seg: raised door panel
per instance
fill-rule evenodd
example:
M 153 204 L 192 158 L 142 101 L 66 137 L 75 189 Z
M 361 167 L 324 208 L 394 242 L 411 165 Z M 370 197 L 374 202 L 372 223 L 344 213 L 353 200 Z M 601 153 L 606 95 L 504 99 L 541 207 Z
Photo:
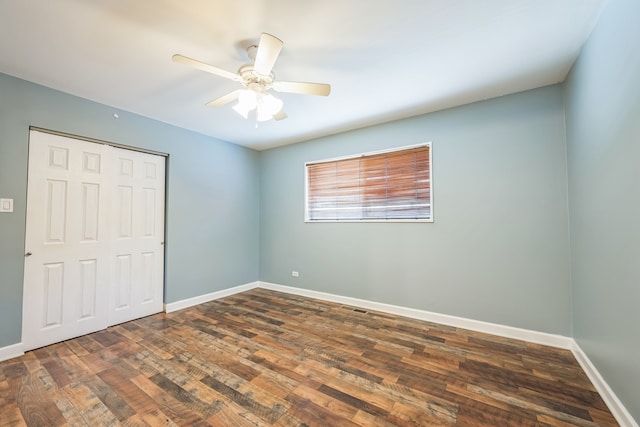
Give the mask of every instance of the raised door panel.
M 63 314 L 64 296 L 63 292 L 64 286 L 64 263 L 48 263 L 43 266 L 43 301 L 42 305 L 43 311 L 42 328 L 46 328 L 59 327 L 63 325 Z
M 54 180 L 50 179 L 46 181 L 46 198 L 44 212 L 46 216 L 45 234 L 43 237 L 44 242 L 49 244 L 56 243 L 61 244 L 65 243 L 67 219 L 67 180 Z
M 89 319 L 95 317 L 98 310 L 97 292 L 98 278 L 98 259 L 86 259 L 79 262 L 80 274 L 80 319 Z

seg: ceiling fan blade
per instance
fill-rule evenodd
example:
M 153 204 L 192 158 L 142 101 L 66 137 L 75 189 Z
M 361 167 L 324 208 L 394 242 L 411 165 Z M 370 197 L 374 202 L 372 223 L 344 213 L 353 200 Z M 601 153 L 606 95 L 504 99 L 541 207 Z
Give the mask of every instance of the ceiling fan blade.
M 193 59 L 179 54 L 172 55 L 172 60 L 179 63 L 216 75 L 235 81 L 241 81 L 241 77 L 239 75 L 213 66 Z
M 254 63 L 254 71 L 260 75 L 267 76 L 270 74 L 275 63 L 283 46 L 283 42 L 275 36 L 266 33 L 262 33 L 258 46 Z
M 321 96 L 328 96 L 331 91 L 331 86 L 328 84 L 301 82 L 297 82 L 275 81 L 272 85 L 273 89 L 279 92 L 283 92 L 305 94 Z
M 232 102 L 238 98 L 242 90 L 236 90 L 232 92 L 222 96 L 214 100 L 207 103 L 206 106 L 213 107 L 218 107 L 229 103 Z
M 273 115 L 273 119 L 277 121 L 286 119 L 288 117 L 286 113 L 285 114 L 284 109 L 281 109 L 280 111 Z

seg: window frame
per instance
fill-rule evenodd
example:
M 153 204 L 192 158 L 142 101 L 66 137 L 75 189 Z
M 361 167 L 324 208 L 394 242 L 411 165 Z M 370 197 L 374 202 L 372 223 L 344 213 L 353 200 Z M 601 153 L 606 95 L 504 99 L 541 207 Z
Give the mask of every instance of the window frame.
M 304 219 L 304 223 L 434 223 L 434 217 L 433 165 L 432 161 L 433 153 L 433 143 L 430 141 L 412 145 L 404 146 L 375 151 L 371 151 L 358 154 L 305 162 L 304 169 Z M 429 159 L 429 179 L 430 183 L 429 190 L 430 218 L 396 218 L 386 219 L 381 218 L 367 219 L 309 219 L 309 165 L 334 162 L 346 160 L 351 160 L 369 156 L 379 155 L 414 149 L 424 147 L 428 147 Z

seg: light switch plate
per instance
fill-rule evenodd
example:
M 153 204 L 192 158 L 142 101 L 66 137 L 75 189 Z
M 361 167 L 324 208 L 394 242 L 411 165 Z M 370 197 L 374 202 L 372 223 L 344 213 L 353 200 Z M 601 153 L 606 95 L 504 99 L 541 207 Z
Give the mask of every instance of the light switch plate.
M 13 212 L 13 199 L 0 199 L 0 212 Z

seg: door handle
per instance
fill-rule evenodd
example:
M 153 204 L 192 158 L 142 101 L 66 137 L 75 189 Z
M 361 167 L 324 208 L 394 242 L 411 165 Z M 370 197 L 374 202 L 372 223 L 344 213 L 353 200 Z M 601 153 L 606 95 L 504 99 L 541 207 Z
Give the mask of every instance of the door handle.
M 29 257 L 33 254 L 31 252 L 27 252 L 25 255 L 25 257 Z

